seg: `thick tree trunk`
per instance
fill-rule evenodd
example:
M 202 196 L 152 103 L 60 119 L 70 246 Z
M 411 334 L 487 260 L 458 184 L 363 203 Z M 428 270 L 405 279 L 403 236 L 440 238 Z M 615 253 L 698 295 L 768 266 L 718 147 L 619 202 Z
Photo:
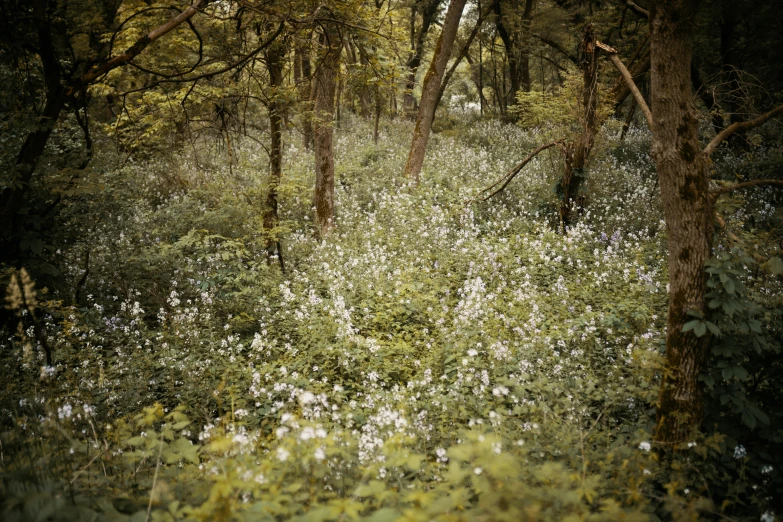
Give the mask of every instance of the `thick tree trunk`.
M 437 101 L 438 94 L 447 63 L 450 56 L 466 0 L 451 0 L 448 9 L 441 34 L 438 39 L 430 66 L 424 80 L 421 101 L 414 129 L 412 143 L 405 169 L 405 176 L 418 182 L 423 162 Z
M 269 261 L 277 249 L 282 264 L 282 254 L 279 250 L 279 240 L 275 230 L 278 225 L 278 188 L 280 184 L 282 175 L 282 138 L 283 116 L 284 107 L 279 97 L 279 92 L 283 84 L 283 61 L 285 57 L 285 48 L 279 43 L 269 47 L 266 52 L 267 67 L 270 75 L 270 85 L 272 89 L 272 96 L 268 106 L 271 139 L 270 148 L 270 163 L 269 184 L 263 218 L 263 224 L 266 246 Z
M 654 124 L 652 154 L 657 167 L 668 236 L 669 300 L 668 308 L 665 368 L 657 409 L 656 441 L 668 445 L 686 440 L 694 428 L 698 428 L 702 415 L 702 393 L 699 378 L 706 360 L 710 336 L 695 337 L 693 331 L 683 332 L 683 326 L 690 318 L 688 312 L 706 314 L 705 299 L 706 284 L 705 263 L 709 258 L 713 220 L 708 183 L 708 157 L 700 150 L 697 131 L 698 117 L 692 105 L 691 74 L 692 39 L 694 29 L 694 16 L 699 0 L 662 0 L 651 3 L 651 101 Z
M 315 104 L 314 109 L 314 136 L 316 181 L 314 196 L 316 235 L 320 238 L 325 238 L 334 225 L 334 177 L 333 132 L 335 109 L 335 100 L 340 51 L 342 46 L 339 32 L 333 23 L 326 23 L 326 33 L 321 35 L 319 40 L 324 53 L 315 75 L 313 87 Z
M 43 70 L 46 90 L 46 103 L 37 126 L 25 139 L 16 160 L 13 176 L 13 184 L 4 188 L 0 196 L 0 246 L 6 254 L 10 254 L 11 249 L 8 244 L 14 232 L 16 216 L 22 206 L 31 182 L 33 173 L 64 107 L 66 99 L 61 81 L 60 69 L 55 52 L 46 7 L 45 0 L 36 0 L 32 2 L 33 14 L 36 21 L 39 52 Z

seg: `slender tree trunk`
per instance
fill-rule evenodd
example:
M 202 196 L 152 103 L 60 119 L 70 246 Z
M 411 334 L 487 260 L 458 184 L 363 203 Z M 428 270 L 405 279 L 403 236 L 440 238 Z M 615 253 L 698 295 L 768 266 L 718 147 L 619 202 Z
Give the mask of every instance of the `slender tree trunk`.
M 283 105 L 279 97 L 279 91 L 283 85 L 283 61 L 285 57 L 285 49 L 282 44 L 276 43 L 269 47 L 266 52 L 267 67 L 270 75 L 270 85 L 272 89 L 272 96 L 268 106 L 271 138 L 270 151 L 270 165 L 269 184 L 263 218 L 263 225 L 269 262 L 277 249 L 282 263 L 282 254 L 279 250 L 279 240 L 275 230 L 278 225 L 278 188 L 280 184 L 282 175 L 282 147 Z
M 520 85 L 521 89 L 528 93 L 531 89 L 530 62 L 530 33 L 532 22 L 533 0 L 525 0 L 525 4 L 522 19 L 522 23 L 519 46 L 520 48 L 520 63 L 519 67 L 520 79 Z M 544 82 L 542 72 L 542 83 Z
M 691 74 L 692 41 L 694 30 L 694 17 L 699 0 L 660 0 L 651 4 L 651 108 L 654 120 L 652 154 L 657 167 L 668 236 L 669 298 L 664 376 L 657 407 L 656 441 L 667 445 L 687 440 L 693 429 L 698 427 L 702 417 L 702 392 L 699 377 L 706 361 L 709 344 L 709 333 L 697 338 L 692 331 L 683 332 L 683 326 L 690 318 L 688 312 L 706 314 L 705 297 L 706 285 L 705 264 L 710 254 L 713 219 L 708 182 L 708 157 L 700 150 L 698 138 L 698 117 L 692 105 Z
M 437 97 L 448 60 L 450 56 L 466 0 L 451 0 L 444 22 L 442 31 L 438 39 L 430 66 L 424 80 L 421 101 L 414 129 L 412 144 L 405 169 L 405 176 L 418 183 L 431 128 L 433 115 L 436 109 Z
M 422 0 L 412 6 L 411 19 L 411 39 L 412 55 L 408 62 L 408 73 L 406 81 L 404 99 L 404 111 L 409 114 L 412 120 L 418 109 L 415 97 L 413 93 L 415 86 L 415 79 L 424 54 L 424 44 L 430 27 L 435 18 L 441 0 Z M 415 31 L 415 22 L 417 9 L 421 7 L 422 21 L 422 25 L 418 32 Z
M 333 130 L 335 111 L 335 100 L 340 51 L 342 46 L 339 32 L 333 23 L 327 23 L 325 31 L 319 38 L 320 45 L 324 52 L 315 76 L 313 85 L 315 106 L 314 111 L 315 126 L 314 131 L 315 163 L 316 180 L 314 196 L 316 235 L 320 238 L 325 238 L 334 225 L 334 168 L 333 145 Z
M 468 56 L 470 48 L 478 33 L 479 32 L 484 20 L 483 15 L 480 13 L 476 24 L 461 50 L 455 59 L 452 65 L 446 73 L 442 81 L 437 95 L 437 99 L 435 105 L 436 110 L 433 114 L 433 122 L 438 107 L 452 77 L 461 62 Z
M 313 133 L 312 118 L 310 113 L 311 95 L 311 88 L 310 84 L 312 79 L 311 63 L 309 53 L 309 45 L 298 45 L 295 51 L 300 72 L 299 95 L 300 102 L 306 107 L 302 114 L 302 121 L 303 145 L 308 151 L 313 147 Z
M 566 147 L 564 174 L 560 186 L 562 197 L 560 212 L 563 231 L 571 224 L 571 211 L 576 201 L 576 195 L 584 180 L 584 169 L 592 149 L 598 126 L 596 119 L 596 113 L 598 98 L 598 50 L 591 23 L 586 30 L 581 44 L 583 81 L 582 100 L 583 113 L 582 120 L 582 131 L 578 138 Z
M 373 140 L 374 144 L 378 144 L 379 132 L 379 122 L 381 115 L 383 107 L 382 106 L 382 101 L 380 88 L 376 83 L 374 91 L 375 105 L 374 123 L 373 136 Z

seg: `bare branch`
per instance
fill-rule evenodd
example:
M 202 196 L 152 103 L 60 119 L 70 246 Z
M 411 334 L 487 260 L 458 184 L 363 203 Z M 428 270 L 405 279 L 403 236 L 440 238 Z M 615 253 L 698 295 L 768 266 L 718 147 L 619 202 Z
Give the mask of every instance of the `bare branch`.
M 92 68 L 66 88 L 66 93 L 69 97 L 83 86 L 91 83 L 110 71 L 114 69 L 125 65 L 138 55 L 152 43 L 191 18 L 203 8 L 210 0 L 196 0 L 195 3 L 170 20 L 139 39 L 129 48 L 125 52 L 110 59 L 100 66 Z
M 703 152 L 709 156 L 717 147 L 720 143 L 735 133 L 743 133 L 748 131 L 765 123 L 769 120 L 783 113 L 783 105 L 779 105 L 770 111 L 752 120 L 743 122 L 735 122 L 715 136 L 705 148 Z
M 607 52 L 610 60 L 620 73 L 625 81 L 626 84 L 632 93 L 637 104 L 643 113 L 651 131 L 653 127 L 653 121 L 652 114 L 647 104 L 629 72 L 617 55 L 617 50 L 600 42 L 596 42 L 596 46 Z
M 533 35 L 541 41 L 541 42 L 546 44 L 565 56 L 567 58 L 574 64 L 578 64 L 579 61 L 576 55 L 570 52 L 559 43 L 547 37 L 537 34 Z
M 488 192 L 502 183 L 502 186 L 487 196 L 481 198 L 485 201 L 499 193 L 502 192 L 511 181 L 536 155 L 545 150 L 554 146 L 563 144 L 563 140 L 557 140 L 540 146 L 530 153 L 523 161 L 516 165 L 500 178 L 492 184 L 483 189 L 479 192 L 479 196 L 468 202 L 474 201 L 479 198 L 481 194 Z
M 727 185 L 710 191 L 710 195 L 715 199 L 722 195 L 727 194 L 742 189 L 761 186 L 774 186 L 783 187 L 783 180 L 769 179 L 763 179 L 759 180 L 755 180 Z
M 631 9 L 636 14 L 645 18 L 649 18 L 649 11 L 636 4 L 631 0 L 626 0 L 625 5 L 626 7 Z

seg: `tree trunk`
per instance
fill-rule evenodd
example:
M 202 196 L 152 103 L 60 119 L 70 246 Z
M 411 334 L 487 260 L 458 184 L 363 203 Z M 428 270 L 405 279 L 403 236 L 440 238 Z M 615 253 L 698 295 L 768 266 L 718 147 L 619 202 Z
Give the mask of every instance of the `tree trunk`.
M 283 45 L 278 43 L 269 47 L 266 52 L 267 67 L 270 75 L 270 85 L 272 89 L 272 95 L 268 107 L 271 139 L 270 150 L 270 166 L 269 183 L 263 219 L 263 225 L 267 252 L 269 262 L 276 249 L 279 256 L 283 255 L 279 251 L 279 239 L 275 230 L 278 225 L 278 188 L 280 184 L 282 175 L 282 133 L 284 108 L 279 96 L 283 83 L 283 61 L 285 57 L 285 49 Z
M 418 184 L 419 176 L 422 166 L 432 123 L 432 118 L 436 108 L 437 98 L 441 83 L 457 32 L 466 0 L 451 0 L 444 22 L 442 31 L 438 39 L 430 66 L 424 80 L 421 101 L 414 129 L 412 143 L 405 169 L 405 176 Z
M 297 65 L 300 72 L 299 95 L 300 102 L 307 108 L 302 113 L 302 121 L 303 145 L 307 151 L 313 147 L 313 133 L 312 120 L 310 112 L 311 94 L 311 90 L 310 83 L 312 79 L 312 74 L 308 43 L 308 46 L 300 45 L 295 49 Z
M 585 31 L 581 45 L 583 81 L 582 100 L 583 113 L 582 120 L 582 132 L 575 141 L 566 146 L 564 174 L 560 186 L 562 199 L 560 211 L 562 232 L 571 224 L 571 211 L 576 201 L 576 196 L 584 179 L 584 169 L 590 154 L 598 128 L 598 124 L 596 120 L 596 112 L 598 100 L 598 50 L 592 24 L 590 24 Z
M 335 100 L 340 51 L 342 44 L 339 32 L 333 23 L 326 23 L 325 31 L 318 40 L 324 53 L 314 78 L 314 135 L 316 180 L 314 196 L 316 235 L 320 238 L 325 238 L 334 225 L 334 177 L 333 132 L 335 109 Z
M 404 103 L 404 111 L 412 118 L 418 109 L 415 97 L 413 93 L 415 86 L 415 80 L 417 72 L 424 54 L 424 44 L 430 27 L 435 18 L 441 0 L 423 0 L 412 5 L 411 10 L 411 24 L 410 31 L 412 54 L 407 64 L 409 70 L 408 71 L 403 99 Z M 416 33 L 415 28 L 416 12 L 421 7 L 422 23 L 420 30 Z
M 705 265 L 710 253 L 713 218 L 708 186 L 708 157 L 700 150 L 698 138 L 698 117 L 692 105 L 691 74 L 692 41 L 694 29 L 694 16 L 699 0 L 661 0 L 651 3 L 651 107 L 654 121 L 652 155 L 657 166 L 668 237 L 669 298 L 667 324 L 665 371 L 659 397 L 655 440 L 667 446 L 687 439 L 693 430 L 698 427 L 702 417 L 702 393 L 699 377 L 706 360 L 709 343 L 709 334 L 697 338 L 693 331 L 683 332 L 683 326 L 689 320 L 688 313 L 706 314 L 705 297 L 706 286 Z
M 33 173 L 64 107 L 66 99 L 61 81 L 60 69 L 55 52 L 46 7 L 45 0 L 36 0 L 32 2 L 33 14 L 36 24 L 40 58 L 42 65 L 46 90 L 46 102 L 38 125 L 25 139 L 16 160 L 13 176 L 13 184 L 4 188 L 0 196 L 0 246 L 9 256 L 11 249 L 7 247 L 14 233 L 16 215 L 22 206 L 31 182 Z
M 520 48 L 520 79 L 521 89 L 529 93 L 531 89 L 530 62 L 530 33 L 532 22 L 533 0 L 526 0 L 522 18 L 522 23 L 519 46 Z M 542 83 L 544 81 L 542 75 Z

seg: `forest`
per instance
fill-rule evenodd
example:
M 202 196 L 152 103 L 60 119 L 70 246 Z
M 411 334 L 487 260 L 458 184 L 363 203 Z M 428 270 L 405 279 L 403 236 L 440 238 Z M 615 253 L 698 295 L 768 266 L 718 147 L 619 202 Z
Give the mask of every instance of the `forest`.
M 7 521 L 299 521 L 303 522 L 782 521 L 783 505 L 783 11 L 778 0 L 0 0 L 0 519 Z

